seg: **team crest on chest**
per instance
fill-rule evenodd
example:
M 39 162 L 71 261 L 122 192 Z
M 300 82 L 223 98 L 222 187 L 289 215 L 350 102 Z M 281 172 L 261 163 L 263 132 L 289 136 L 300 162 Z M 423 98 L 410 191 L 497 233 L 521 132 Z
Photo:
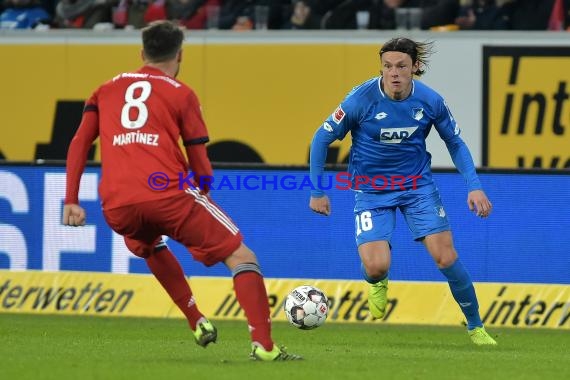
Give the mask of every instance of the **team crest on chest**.
M 412 115 L 414 119 L 418 121 L 422 119 L 424 115 L 423 114 L 424 111 L 423 108 L 412 108 Z

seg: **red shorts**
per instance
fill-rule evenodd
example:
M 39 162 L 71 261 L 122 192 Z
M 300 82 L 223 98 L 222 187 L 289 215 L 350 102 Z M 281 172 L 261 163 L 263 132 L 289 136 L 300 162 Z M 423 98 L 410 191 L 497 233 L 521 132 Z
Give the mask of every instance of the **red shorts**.
M 191 189 L 172 197 L 153 201 L 134 204 L 103 211 L 106 221 L 113 230 L 124 237 L 126 245 L 131 252 L 140 257 L 148 257 L 154 252 L 155 246 L 162 240 L 162 235 L 166 235 L 187 247 L 194 259 L 208 266 L 221 262 L 238 249 L 243 239 L 239 230 L 233 222 L 220 207 L 207 197 Z

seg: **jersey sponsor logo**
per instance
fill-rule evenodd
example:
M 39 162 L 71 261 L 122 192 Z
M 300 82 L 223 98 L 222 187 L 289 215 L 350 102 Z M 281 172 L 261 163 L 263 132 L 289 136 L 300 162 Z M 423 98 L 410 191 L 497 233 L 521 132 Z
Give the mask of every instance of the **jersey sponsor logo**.
M 382 128 L 380 132 L 380 141 L 386 143 L 401 143 L 405 139 L 409 138 L 418 128 L 417 126 L 413 127 L 393 128 Z
M 423 114 L 424 110 L 423 108 L 413 108 L 412 110 L 413 118 L 418 121 L 422 119 L 423 118 Z
M 388 115 L 388 114 L 384 112 L 381 112 L 375 115 L 375 119 L 380 120 L 381 120 L 387 117 Z
M 333 128 L 332 127 L 328 122 L 324 122 L 323 127 L 327 132 L 333 132 Z
M 454 135 L 459 135 L 461 130 L 460 129 L 458 125 L 456 124 L 454 128 Z
M 341 106 L 339 105 L 336 109 L 332 115 L 332 118 L 335 123 L 338 124 L 342 121 L 345 116 L 345 113 Z

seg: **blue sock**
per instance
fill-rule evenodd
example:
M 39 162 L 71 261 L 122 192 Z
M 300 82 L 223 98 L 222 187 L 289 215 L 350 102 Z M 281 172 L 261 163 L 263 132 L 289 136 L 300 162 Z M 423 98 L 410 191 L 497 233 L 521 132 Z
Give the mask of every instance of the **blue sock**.
M 458 258 L 450 267 L 439 269 L 444 274 L 448 281 L 451 292 L 454 298 L 460 307 L 467 320 L 467 328 L 470 330 L 474 328 L 483 326 L 478 309 L 479 308 L 475 290 L 470 277 L 470 276 Z
M 371 284 L 375 284 L 383 280 L 388 277 L 388 273 L 387 272 L 384 276 L 376 278 L 370 277 L 366 272 L 364 265 L 361 262 L 361 270 L 363 277 L 365 281 Z

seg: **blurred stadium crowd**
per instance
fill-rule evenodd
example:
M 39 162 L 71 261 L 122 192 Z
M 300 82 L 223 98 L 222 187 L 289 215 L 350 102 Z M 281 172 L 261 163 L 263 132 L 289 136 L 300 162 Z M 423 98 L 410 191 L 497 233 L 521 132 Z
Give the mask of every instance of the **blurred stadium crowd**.
M 340 30 L 355 29 L 388 30 L 396 28 L 396 14 L 398 8 L 422 8 L 420 29 L 431 30 L 570 30 L 570 0 L 0 0 L 0 29 L 36 29 L 40 30 L 77 28 L 84 29 L 140 29 L 150 22 L 161 19 L 177 20 L 183 27 L 193 30 L 205 29 L 240 30 L 270 29 L 275 30 L 297 29 L 306 30 Z

